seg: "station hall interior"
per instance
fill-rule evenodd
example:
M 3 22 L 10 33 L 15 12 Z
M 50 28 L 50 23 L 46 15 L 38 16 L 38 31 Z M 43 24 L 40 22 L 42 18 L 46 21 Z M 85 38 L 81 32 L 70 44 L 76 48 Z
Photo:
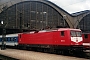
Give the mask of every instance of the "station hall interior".
M 24 31 L 22 32 L 24 32 L 36 30 L 41 30 L 49 27 L 50 28 L 62 27 L 67 28 L 76 28 L 81 29 L 83 33 L 90 33 L 90 25 L 89 27 L 90 21 L 90 10 L 86 10 L 78 12 L 73 13 L 71 14 L 66 11 L 63 9 L 61 9 L 63 8 L 56 5 L 56 4 L 48 0 L 0 0 L 0 22 L 3 22 L 0 25 L 0 32 L 1 30 L 0 34 L 4 33 L 2 32 L 3 28 L 6 29 L 6 34 L 17 33 Z

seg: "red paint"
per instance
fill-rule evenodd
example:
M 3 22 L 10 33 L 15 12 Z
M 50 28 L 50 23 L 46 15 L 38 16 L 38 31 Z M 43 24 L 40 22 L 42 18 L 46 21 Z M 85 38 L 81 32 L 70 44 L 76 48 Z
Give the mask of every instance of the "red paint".
M 45 32 L 31 33 L 33 34 L 27 33 L 19 34 L 19 44 L 41 44 L 48 45 L 46 44 L 51 45 L 66 45 L 64 46 L 76 45 L 76 43 L 71 41 L 70 30 L 78 31 L 82 31 L 81 30 L 73 29 L 65 28 L 61 28 L 61 29 L 49 31 L 50 32 Z M 64 31 L 64 36 L 61 36 L 61 31 Z M 82 43 L 82 41 L 77 44 L 79 45 L 83 44 Z M 21 36 L 20 37 L 20 35 L 21 35 Z M 72 45 L 72 43 L 73 43 L 73 44 Z
M 83 40 L 83 44 L 86 49 L 90 49 L 90 33 L 84 33 L 82 34 Z
M 82 34 L 83 40 L 83 42 L 86 43 L 90 43 L 90 33 L 84 33 Z M 85 35 L 87 35 L 87 38 L 85 38 Z

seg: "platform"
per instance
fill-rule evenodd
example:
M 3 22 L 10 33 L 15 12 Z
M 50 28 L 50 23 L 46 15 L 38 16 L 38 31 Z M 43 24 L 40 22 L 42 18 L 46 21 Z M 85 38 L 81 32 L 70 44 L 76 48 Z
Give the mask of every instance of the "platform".
M 88 59 L 80 58 L 67 56 L 59 55 L 46 53 L 38 52 L 31 51 L 21 50 L 11 49 L 8 49 L 4 50 L 0 50 L 0 54 L 6 56 L 14 58 L 21 60 L 90 60 Z

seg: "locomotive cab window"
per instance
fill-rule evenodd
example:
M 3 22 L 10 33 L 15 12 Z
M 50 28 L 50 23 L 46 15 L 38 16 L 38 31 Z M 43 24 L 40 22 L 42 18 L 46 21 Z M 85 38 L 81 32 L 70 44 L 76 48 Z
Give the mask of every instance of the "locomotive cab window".
M 61 31 L 61 36 L 65 36 L 65 32 L 63 31 Z
M 84 37 L 85 39 L 88 38 L 88 34 L 85 34 Z
M 82 35 L 80 31 L 76 31 L 76 35 L 79 37 L 83 36 Z
M 72 38 L 73 37 L 77 37 L 75 36 L 80 37 L 81 37 L 81 31 L 71 31 L 70 33 Z
M 76 37 L 76 35 L 75 31 L 71 31 L 71 33 L 70 31 L 71 37 Z

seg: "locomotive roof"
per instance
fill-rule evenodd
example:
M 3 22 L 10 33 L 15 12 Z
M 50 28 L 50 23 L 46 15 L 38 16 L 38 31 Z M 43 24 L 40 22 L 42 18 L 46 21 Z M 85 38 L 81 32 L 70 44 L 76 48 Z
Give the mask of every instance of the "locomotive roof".
M 78 31 L 82 31 L 79 29 L 67 28 L 52 28 L 54 29 L 49 29 L 37 31 L 27 32 L 25 33 L 27 34 L 40 33 L 46 32 L 59 31 L 71 30 Z
M 70 30 L 81 31 L 80 29 L 76 29 L 70 28 L 59 28 L 58 31 L 66 30 Z
M 60 31 L 71 30 L 78 31 L 82 31 L 80 29 L 76 29 L 70 28 L 53 28 L 55 29 L 52 29 L 42 30 L 37 33 L 43 32 L 47 32 L 54 31 Z

